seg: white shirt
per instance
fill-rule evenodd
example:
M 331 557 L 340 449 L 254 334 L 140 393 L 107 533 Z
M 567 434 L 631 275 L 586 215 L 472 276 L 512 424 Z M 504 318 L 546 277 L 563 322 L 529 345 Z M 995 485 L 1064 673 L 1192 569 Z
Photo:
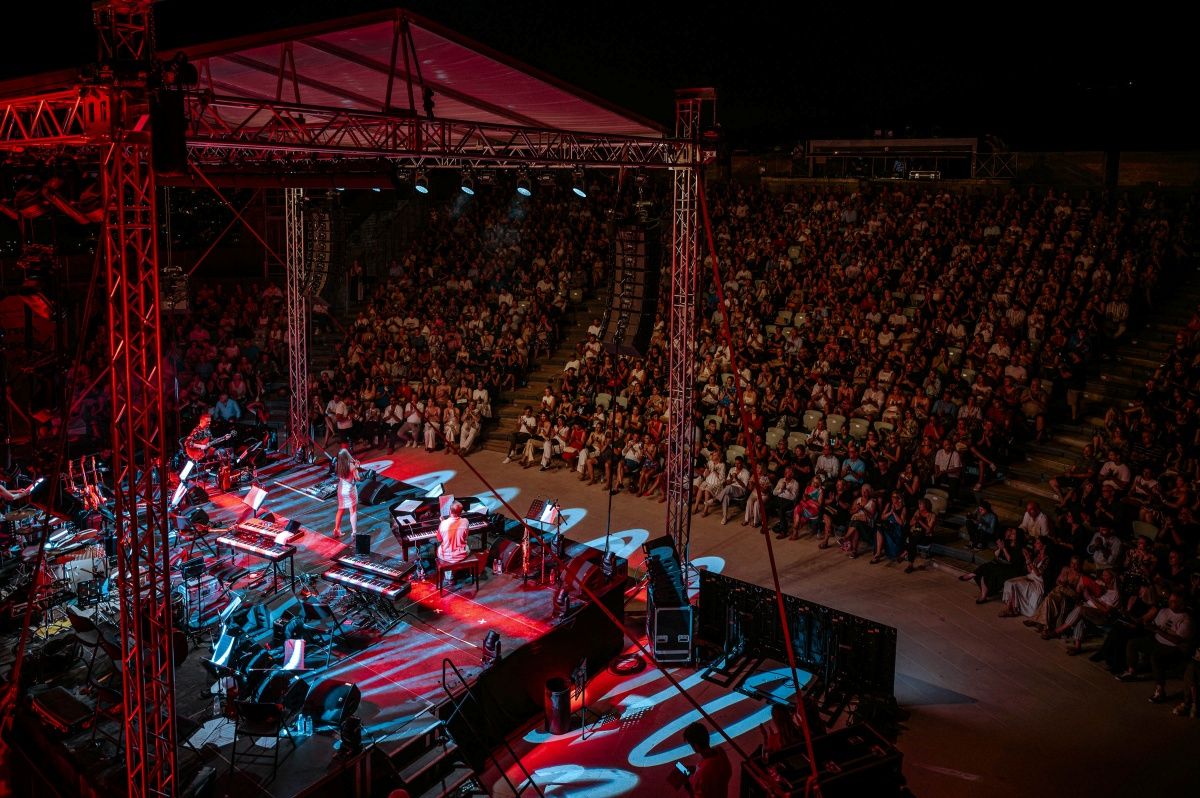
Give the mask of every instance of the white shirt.
M 1190 616 L 1185 612 L 1176 612 L 1168 607 L 1160 610 L 1154 619 L 1154 626 L 1190 641 L 1192 628 Z M 1164 637 L 1157 632 L 1154 639 L 1162 645 L 1173 647 L 1181 647 L 1186 644 L 1179 644 Z
M 1027 510 L 1023 517 L 1019 527 L 1032 537 L 1043 537 L 1049 535 L 1049 527 L 1048 518 L 1045 513 L 1039 513 L 1035 520 Z

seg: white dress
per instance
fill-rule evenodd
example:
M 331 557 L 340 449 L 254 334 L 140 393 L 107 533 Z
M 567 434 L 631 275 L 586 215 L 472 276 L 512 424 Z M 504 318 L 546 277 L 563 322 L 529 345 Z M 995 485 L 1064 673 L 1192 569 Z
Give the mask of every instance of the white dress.
M 350 479 L 339 478 L 337 491 L 338 499 L 338 509 L 342 510 L 351 509 L 355 509 L 357 504 L 357 489 L 355 479 L 356 474 L 353 471 Z

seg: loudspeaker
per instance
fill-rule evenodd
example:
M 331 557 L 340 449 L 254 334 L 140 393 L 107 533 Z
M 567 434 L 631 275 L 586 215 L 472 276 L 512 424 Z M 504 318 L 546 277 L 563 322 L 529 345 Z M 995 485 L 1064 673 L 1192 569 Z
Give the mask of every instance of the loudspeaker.
M 303 703 L 304 713 L 313 719 L 314 728 L 338 728 L 344 718 L 352 715 L 358 708 L 361 701 L 361 692 L 356 685 L 333 679 L 325 679 L 312 687 Z
M 151 94 L 150 107 L 152 163 L 155 171 L 160 175 L 179 176 L 187 173 L 186 120 L 183 92 L 163 89 Z
M 602 565 L 603 552 L 589 547 L 586 551 L 576 555 L 569 561 L 563 571 L 563 586 L 570 591 L 583 595 L 582 586 L 592 589 L 603 581 L 604 577 Z
M 210 522 L 210 518 L 208 514 L 203 508 L 197 507 L 186 513 L 186 520 L 188 525 L 193 527 L 208 526 Z
M 382 504 L 389 501 L 395 497 L 399 489 L 399 483 L 395 480 L 385 477 L 379 477 L 368 482 L 360 491 L 358 496 L 360 504 L 367 506 Z
M 364 556 L 369 556 L 371 553 L 371 533 L 357 533 L 355 536 L 355 551 L 357 555 Z
M 658 230 L 642 224 L 627 224 L 618 230 L 615 243 L 615 256 L 610 301 L 601 321 L 601 342 L 607 352 L 625 355 L 645 355 L 648 348 L 655 321 L 658 302 L 662 262 L 661 237 Z
M 492 568 L 495 573 L 502 573 L 511 572 L 520 567 L 521 545 L 506 538 L 498 538 L 493 544 L 490 550 L 488 560 L 488 567 Z

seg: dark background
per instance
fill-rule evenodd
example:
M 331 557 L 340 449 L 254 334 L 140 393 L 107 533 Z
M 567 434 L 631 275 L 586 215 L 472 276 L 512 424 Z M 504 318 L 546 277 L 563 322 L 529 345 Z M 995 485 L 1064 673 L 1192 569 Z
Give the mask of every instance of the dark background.
M 998 136 L 1012 149 L 1183 148 L 1200 145 L 1194 122 L 1194 32 L 1178 11 L 1139 3 L 1108 12 L 1106 4 L 1091 4 L 1067 19 L 1048 17 L 1050 5 L 967 5 L 938 8 L 917 4 L 883 6 L 748 2 L 722 4 L 638 2 L 443 2 L 401 5 L 647 117 L 669 124 L 674 87 L 712 85 L 719 90 L 719 117 L 733 146 L 764 149 L 814 137 L 871 135 L 877 130 L 903 135 Z M 398 5 L 384 0 L 162 0 L 158 6 L 158 42 L 163 54 L 175 46 L 331 18 Z M 0 78 L 82 64 L 95 56 L 88 0 L 44 0 L 5 9 L 5 43 L 0 49 Z

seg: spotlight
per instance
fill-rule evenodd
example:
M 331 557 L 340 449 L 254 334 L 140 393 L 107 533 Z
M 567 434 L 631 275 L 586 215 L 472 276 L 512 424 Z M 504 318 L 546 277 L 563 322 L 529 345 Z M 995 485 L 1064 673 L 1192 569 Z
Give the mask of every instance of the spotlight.
M 475 192 L 474 185 L 474 181 L 470 173 L 464 170 L 461 180 L 460 189 L 463 193 L 469 196 L 474 196 Z
M 574 194 L 581 198 L 586 198 L 587 196 L 584 179 L 584 171 L 580 168 L 575 168 L 572 173 L 572 190 Z
M 541 171 L 536 178 L 539 185 L 547 187 L 553 187 L 556 182 L 555 176 L 549 171 Z
M 422 195 L 429 194 L 429 183 L 426 174 L 422 171 L 417 171 L 414 180 L 414 190 Z
M 482 669 L 486 670 L 490 668 L 500 660 L 502 653 L 502 645 L 500 637 L 495 630 L 489 630 L 485 636 L 483 643 L 483 651 L 481 663 Z
M 412 175 L 410 171 L 396 167 L 389 172 L 389 178 L 394 189 L 398 191 L 406 187 L 408 183 L 412 181 Z
M 530 197 L 532 193 L 532 184 L 528 172 L 523 170 L 519 173 L 516 184 L 516 193 L 523 197 Z

